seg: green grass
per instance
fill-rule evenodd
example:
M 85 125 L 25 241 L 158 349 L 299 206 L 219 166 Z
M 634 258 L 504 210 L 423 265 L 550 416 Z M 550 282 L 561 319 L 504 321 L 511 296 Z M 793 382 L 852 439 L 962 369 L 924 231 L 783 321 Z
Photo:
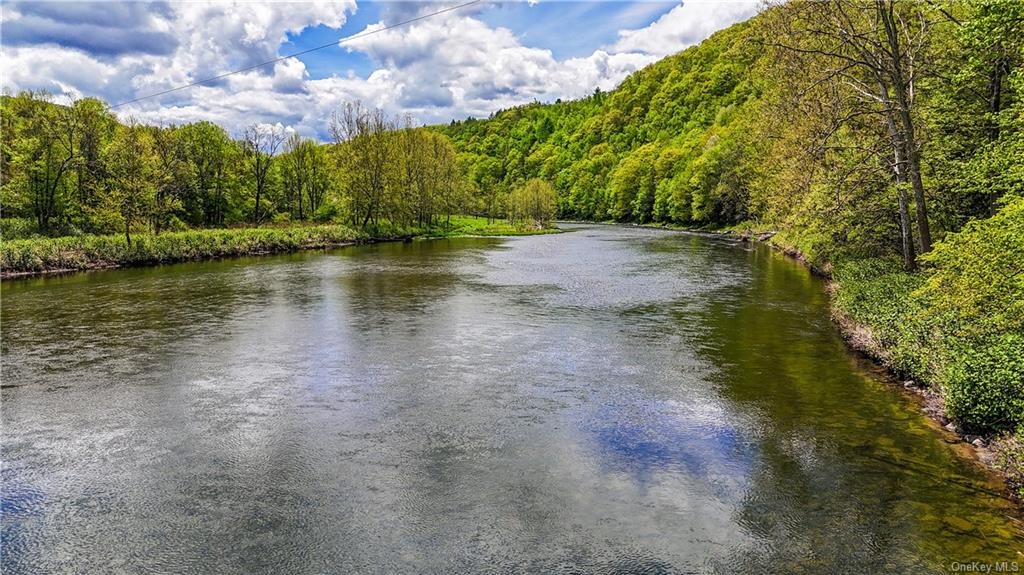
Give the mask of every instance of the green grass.
M 329 246 L 366 239 L 366 234 L 341 225 L 325 225 L 283 228 L 214 229 L 134 235 L 130 245 L 123 235 L 90 235 L 10 240 L 0 243 L 0 271 L 5 276 L 26 273 L 65 270 L 81 270 L 111 267 L 149 265 L 253 254 L 274 253 Z
M 369 240 L 384 240 L 411 237 L 431 237 L 525 235 L 559 232 L 557 228 L 511 225 L 501 219 L 489 224 L 486 218 L 471 216 L 452 216 L 449 225 L 439 224 L 429 228 L 410 228 L 383 222 L 358 231 L 343 225 L 300 225 L 231 229 L 203 229 L 161 233 L 157 235 L 145 233 L 134 234 L 130 245 L 123 235 L 91 235 L 5 239 L 0 244 L 0 272 L 4 276 L 55 271 L 70 271 L 129 266 L 140 266 L 245 255 L 287 252 Z
M 463 215 L 457 216 L 453 215 L 448 223 L 443 219 L 435 226 L 422 235 L 433 237 L 471 236 L 510 236 L 558 233 L 562 231 L 555 227 L 518 224 L 509 224 L 505 219 L 497 219 L 490 222 L 484 217 Z

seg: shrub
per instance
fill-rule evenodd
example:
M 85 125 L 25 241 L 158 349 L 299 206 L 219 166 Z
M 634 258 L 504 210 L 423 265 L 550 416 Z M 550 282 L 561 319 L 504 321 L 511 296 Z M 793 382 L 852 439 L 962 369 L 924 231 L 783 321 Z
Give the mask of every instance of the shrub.
M 870 331 L 873 340 L 867 347 L 890 366 L 910 376 L 939 387 L 945 399 L 948 414 L 964 428 L 978 432 L 1007 432 L 1024 426 L 1024 269 L 1021 256 L 1024 251 L 1024 199 L 1015 199 L 1003 207 L 994 217 L 969 223 L 960 233 L 952 234 L 921 259 L 930 266 L 921 274 L 909 274 L 901 271 L 897 260 L 871 259 L 844 262 L 835 267 L 836 286 L 834 304 L 839 315 Z
M 0 218 L 0 239 L 7 240 L 30 238 L 38 235 L 35 223 L 31 218 Z
M 954 341 L 946 351 L 943 364 L 944 370 L 941 377 L 948 414 L 966 428 L 977 431 L 1000 430 L 1012 430 L 1024 424 L 1024 337 L 1017 333 L 1006 333 L 978 339 Z

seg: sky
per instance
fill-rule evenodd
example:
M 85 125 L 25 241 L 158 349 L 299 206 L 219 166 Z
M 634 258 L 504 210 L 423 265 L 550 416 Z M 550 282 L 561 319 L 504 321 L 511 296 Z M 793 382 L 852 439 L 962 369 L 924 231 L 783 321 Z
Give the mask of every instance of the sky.
M 631 73 L 663 57 L 694 45 L 718 30 L 755 15 L 760 0 L 612 1 L 521 0 L 479 3 L 401 25 L 397 24 L 461 4 L 438 2 L 365 2 L 358 0 L 289 2 L 245 1 L 130 2 L 0 1 L 0 85 L 4 91 L 47 90 L 58 100 L 96 96 L 113 105 L 325 44 L 329 47 L 198 86 L 116 107 L 118 117 L 157 125 L 210 120 L 237 134 L 253 123 L 278 124 L 309 137 L 326 140 L 329 114 L 345 102 L 358 101 L 425 124 L 489 115 L 498 110 L 535 101 L 545 102 L 583 97 L 596 89 L 611 90 Z

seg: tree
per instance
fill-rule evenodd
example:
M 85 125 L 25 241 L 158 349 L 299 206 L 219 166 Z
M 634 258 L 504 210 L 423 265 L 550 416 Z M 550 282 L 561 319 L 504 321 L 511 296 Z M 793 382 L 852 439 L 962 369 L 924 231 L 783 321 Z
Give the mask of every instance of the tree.
M 51 103 L 49 95 L 45 93 L 24 92 L 5 103 L 5 116 L 18 115 L 11 124 L 18 137 L 13 138 L 5 132 L 5 140 L 11 140 L 7 152 L 10 156 L 11 179 L 13 184 L 25 192 L 38 229 L 43 234 L 53 233 L 56 222 L 63 219 L 66 205 L 69 200 L 68 177 L 76 166 L 79 158 L 77 145 L 80 133 L 79 117 L 74 108 Z
M 203 226 L 223 226 L 230 207 L 227 194 L 230 188 L 234 170 L 235 160 L 244 160 L 238 145 L 232 141 L 224 129 L 209 122 L 199 122 L 182 126 L 178 130 L 178 136 L 183 142 L 185 156 L 191 173 L 190 183 L 182 203 L 186 218 L 192 225 Z
M 131 231 L 134 224 L 142 221 L 150 215 L 156 190 L 155 177 L 156 172 L 150 132 L 133 121 L 119 129 L 109 152 L 111 171 L 111 187 L 109 199 L 122 220 L 126 242 L 131 245 Z
M 341 163 L 340 169 L 346 173 L 353 224 L 365 227 L 370 221 L 377 222 L 383 203 L 391 153 L 391 142 L 388 132 L 394 129 L 394 124 L 381 109 L 366 109 L 359 102 L 346 104 L 332 115 L 330 129 L 335 145 L 340 148 L 338 157 Z
M 92 97 L 76 101 L 73 105 L 73 113 L 77 116 L 79 127 L 77 138 L 78 159 L 75 164 L 77 198 L 80 210 L 96 205 L 97 197 L 106 176 L 103 150 L 112 138 L 118 122 L 109 111 L 105 103 Z
M 925 252 L 931 250 L 931 235 L 921 174 L 920 154 L 922 146 L 915 120 L 918 81 L 927 65 L 925 57 L 932 18 L 923 6 L 892 0 L 875 0 L 868 2 L 853 0 L 826 0 L 819 2 L 795 2 L 779 8 L 776 47 L 811 59 L 821 65 L 814 68 L 820 85 L 848 90 L 855 98 L 842 98 L 848 109 L 841 115 L 844 123 L 870 115 L 877 117 L 888 135 L 892 159 L 891 164 L 897 193 L 904 267 L 914 270 L 916 263 L 910 217 L 908 188 L 913 194 L 920 251 Z
M 294 210 L 297 219 L 305 219 L 304 206 L 305 194 L 309 177 L 311 148 L 316 146 L 310 141 L 308 146 L 306 141 L 297 133 L 291 135 L 285 145 L 285 152 L 281 157 L 284 191 L 285 198 L 290 208 Z
M 243 148 L 249 171 L 255 186 L 254 194 L 255 204 L 252 215 L 252 224 L 257 226 L 261 223 L 263 216 L 261 212 L 261 200 L 264 196 L 267 188 L 268 175 L 275 155 L 287 136 L 280 125 L 253 124 L 244 131 L 243 138 Z
M 446 228 L 450 223 L 450 218 L 452 214 L 462 210 L 465 203 L 464 198 L 465 188 L 460 168 L 458 164 L 456 152 L 449 139 L 440 134 L 424 133 L 428 135 L 431 147 L 431 162 L 435 183 L 436 207 L 440 209 L 446 217 Z
M 513 190 L 510 196 L 509 219 L 510 223 L 524 223 L 529 220 L 538 225 L 550 224 L 555 215 L 557 201 L 555 191 L 551 184 L 542 180 L 535 178 L 528 181 L 524 185 Z
M 310 215 L 317 214 L 323 205 L 332 186 L 332 175 L 325 147 L 308 140 L 305 143 L 308 148 L 306 185 L 306 201 Z
M 172 126 L 166 128 L 154 127 L 149 130 L 155 158 L 155 184 L 156 190 L 153 206 L 150 214 L 153 231 L 158 234 L 169 225 L 172 219 L 182 207 L 182 200 L 192 185 L 193 174 L 188 159 L 185 143 L 181 135 L 181 130 Z

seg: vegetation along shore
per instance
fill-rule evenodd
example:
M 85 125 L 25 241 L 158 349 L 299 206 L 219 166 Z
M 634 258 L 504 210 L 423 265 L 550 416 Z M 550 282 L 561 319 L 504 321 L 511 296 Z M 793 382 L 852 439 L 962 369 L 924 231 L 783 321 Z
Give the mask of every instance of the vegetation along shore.
M 370 229 L 354 229 L 341 224 L 296 225 L 258 228 L 218 229 L 197 229 L 156 234 L 144 233 L 135 235 L 129 243 L 122 234 L 49 237 L 36 237 L 3 241 L 0 245 L 0 278 L 9 278 L 45 273 L 53 273 L 152 265 L 249 255 L 260 255 L 403 239 L 469 236 L 498 236 L 555 233 L 560 230 L 552 226 L 516 224 L 471 216 L 454 216 L 447 224 L 426 228 L 411 228 L 383 225 Z

